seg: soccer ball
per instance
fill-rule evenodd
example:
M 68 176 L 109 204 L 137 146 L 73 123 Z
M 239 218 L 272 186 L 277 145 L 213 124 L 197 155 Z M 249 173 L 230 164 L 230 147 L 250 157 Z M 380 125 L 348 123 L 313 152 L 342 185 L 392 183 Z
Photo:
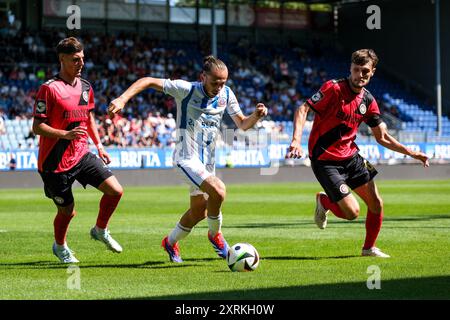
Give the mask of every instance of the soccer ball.
M 252 271 L 258 267 L 260 259 L 259 255 L 257 251 L 251 244 L 247 243 L 237 243 L 230 248 L 227 254 L 227 259 L 226 259 L 228 266 L 230 270 L 239 272 Z

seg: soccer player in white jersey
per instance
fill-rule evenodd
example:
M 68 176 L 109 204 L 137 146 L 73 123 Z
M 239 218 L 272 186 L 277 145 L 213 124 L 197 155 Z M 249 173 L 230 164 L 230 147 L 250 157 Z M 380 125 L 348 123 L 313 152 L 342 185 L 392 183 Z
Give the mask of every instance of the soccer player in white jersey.
M 235 95 L 231 89 L 225 85 L 228 77 L 228 70 L 226 65 L 220 60 L 212 56 L 206 56 L 203 62 L 203 68 L 199 82 L 189 82 L 182 80 L 161 79 L 149 77 L 142 78 L 133 83 L 123 94 L 111 102 L 108 111 L 111 118 L 122 109 L 129 100 L 145 89 L 152 88 L 175 97 L 177 108 L 177 141 L 174 153 L 174 164 L 191 187 L 190 192 L 190 207 L 184 214 L 169 235 L 163 239 L 162 246 L 169 255 L 170 261 L 175 262 L 182 262 L 179 250 L 178 242 L 189 234 L 194 226 L 206 217 L 208 222 L 208 238 L 212 244 L 214 249 L 221 258 L 225 258 L 228 250 L 228 245 L 221 232 L 222 218 L 221 206 L 226 196 L 226 189 L 224 183 L 215 176 L 215 144 L 223 115 L 226 110 L 239 129 L 246 130 L 252 128 L 258 120 L 267 115 L 267 109 L 262 103 L 258 103 L 254 112 L 249 116 L 244 116 Z

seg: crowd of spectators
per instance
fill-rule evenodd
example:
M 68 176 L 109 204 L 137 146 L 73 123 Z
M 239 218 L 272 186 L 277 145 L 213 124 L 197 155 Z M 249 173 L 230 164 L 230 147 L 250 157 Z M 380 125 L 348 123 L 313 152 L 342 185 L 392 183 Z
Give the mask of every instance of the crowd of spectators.
M 134 81 L 143 76 L 179 78 L 191 81 L 197 80 L 201 70 L 201 57 L 208 52 L 203 45 L 179 42 L 164 43 L 148 35 L 125 34 L 113 35 L 87 33 L 80 36 L 85 48 L 85 64 L 83 75 L 93 86 L 96 104 L 95 113 L 99 125 L 102 142 L 108 146 L 126 147 L 155 146 L 169 146 L 173 144 L 176 113 L 175 103 L 172 98 L 151 90 L 147 90 L 128 103 L 121 116 L 112 120 L 107 117 L 107 108 L 110 101 L 118 96 Z M 237 96 L 244 114 L 252 113 L 257 102 L 263 102 L 270 109 L 266 121 L 258 125 L 269 132 L 274 131 L 286 134 L 285 121 L 292 121 L 295 109 L 304 102 L 306 96 L 304 89 L 309 93 L 317 90 L 328 77 L 326 70 L 312 63 L 310 53 L 302 48 L 289 49 L 289 54 L 285 55 L 274 49 L 269 49 L 262 52 L 244 38 L 233 48 L 219 48 L 219 57 L 225 60 L 229 68 L 229 85 Z M 48 30 L 41 33 L 32 33 L 25 30 L 16 32 L 13 36 L 6 34 L 0 35 L 0 53 L 3 58 L 0 63 L 0 118 L 6 119 L 24 119 L 31 118 L 35 96 L 40 85 L 46 80 L 57 74 L 59 67 L 53 48 L 57 42 L 68 35 L 61 32 Z M 293 67 L 293 59 L 300 61 L 304 67 L 300 69 Z M 2 134 L 2 123 L 0 119 L 0 133 Z M 228 118 L 226 124 L 233 125 Z

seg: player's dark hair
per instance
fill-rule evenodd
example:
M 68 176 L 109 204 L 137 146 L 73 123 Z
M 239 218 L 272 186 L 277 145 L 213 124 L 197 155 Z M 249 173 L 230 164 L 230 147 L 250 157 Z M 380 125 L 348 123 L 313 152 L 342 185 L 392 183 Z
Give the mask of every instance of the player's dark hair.
M 224 69 L 227 68 L 224 62 L 221 60 L 211 55 L 204 57 L 203 62 L 203 66 L 202 70 L 207 73 L 212 72 L 210 71 L 214 68 L 220 69 Z
M 77 53 L 83 50 L 83 44 L 74 37 L 70 37 L 64 39 L 60 41 L 56 47 L 56 51 L 57 55 L 62 54 L 72 54 Z
M 374 50 L 370 49 L 361 49 L 354 52 L 353 53 L 351 58 L 351 62 L 357 65 L 364 65 L 370 62 L 371 60 L 372 64 L 372 68 L 376 66 L 378 62 L 378 58 Z

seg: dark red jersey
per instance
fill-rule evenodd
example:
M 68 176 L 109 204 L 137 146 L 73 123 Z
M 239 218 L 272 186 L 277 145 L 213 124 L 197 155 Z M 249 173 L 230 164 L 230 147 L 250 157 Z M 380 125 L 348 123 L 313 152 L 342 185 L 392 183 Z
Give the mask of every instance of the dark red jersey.
M 331 80 L 324 83 L 318 92 L 309 99 L 306 102 L 315 113 L 312 130 L 310 134 L 308 147 L 309 151 L 309 157 L 313 160 L 325 160 L 338 161 L 350 158 L 359 150 L 354 140 L 355 140 L 359 125 L 364 121 L 369 127 L 374 127 L 381 123 L 379 108 L 376 101 L 369 91 L 364 88 L 360 93 L 356 93 L 351 90 L 348 79 L 343 79 L 339 80 Z
M 78 126 L 88 128 L 89 113 L 94 107 L 94 93 L 88 81 L 78 77 L 74 86 L 66 82 L 58 77 L 49 80 L 41 86 L 37 95 L 33 115 L 35 118 L 44 119 L 46 124 L 56 129 L 70 130 Z M 68 170 L 75 166 L 88 151 L 88 137 L 86 136 L 72 140 L 45 137 L 41 135 L 40 140 L 38 162 L 38 170 L 41 172 L 63 172 Z

